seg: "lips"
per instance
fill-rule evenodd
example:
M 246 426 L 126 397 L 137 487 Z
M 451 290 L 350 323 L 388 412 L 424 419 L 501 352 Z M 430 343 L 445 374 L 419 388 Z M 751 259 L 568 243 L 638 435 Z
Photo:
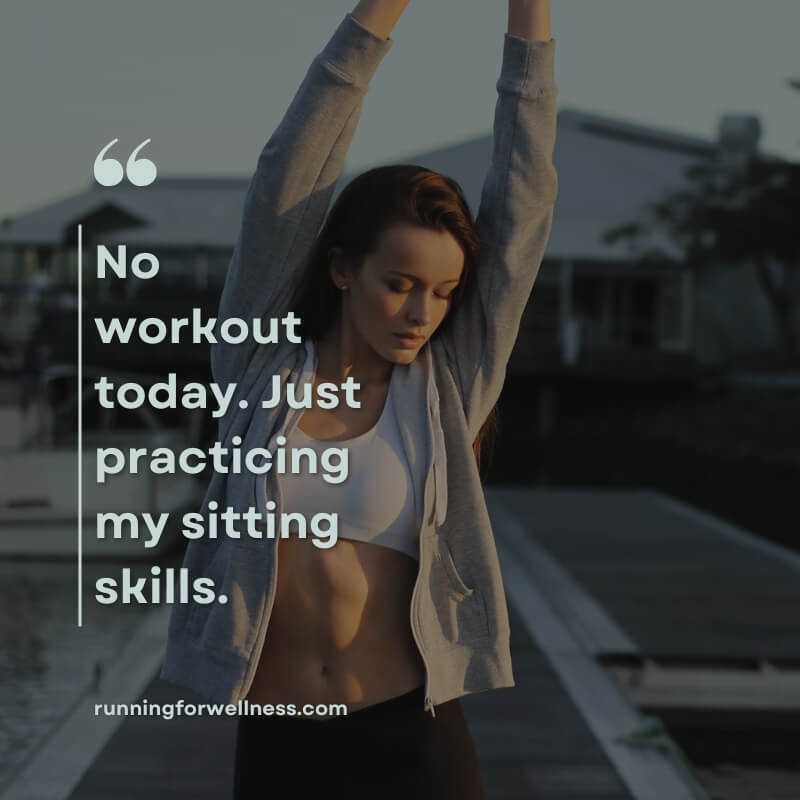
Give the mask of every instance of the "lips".
M 424 337 L 411 334 L 399 334 L 395 333 L 394 336 L 403 344 L 407 346 L 411 346 L 419 344 L 423 341 Z

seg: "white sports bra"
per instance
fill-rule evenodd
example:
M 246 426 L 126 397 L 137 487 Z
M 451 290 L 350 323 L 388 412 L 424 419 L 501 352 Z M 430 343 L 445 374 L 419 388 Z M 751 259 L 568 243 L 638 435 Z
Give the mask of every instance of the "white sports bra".
M 350 439 L 327 441 L 312 439 L 296 426 L 286 440 L 287 448 L 309 447 L 315 450 L 320 460 L 323 451 L 329 447 L 348 448 L 349 475 L 344 482 L 336 484 L 327 483 L 321 474 L 285 473 L 279 477 L 284 512 L 300 511 L 308 518 L 318 513 L 336 513 L 338 517 L 338 537 L 366 542 L 398 550 L 419 560 L 419 528 L 416 521 L 413 480 L 421 491 L 421 476 L 412 477 L 395 419 L 390 406 L 395 372 L 393 368 L 384 409 L 377 423 L 368 431 Z

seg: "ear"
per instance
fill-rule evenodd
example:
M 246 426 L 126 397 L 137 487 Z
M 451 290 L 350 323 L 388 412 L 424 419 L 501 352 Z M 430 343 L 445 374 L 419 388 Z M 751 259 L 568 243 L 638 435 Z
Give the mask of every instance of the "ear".
M 329 262 L 329 273 L 334 284 L 338 289 L 347 284 L 350 277 L 351 266 L 341 247 L 332 247 L 328 250 Z

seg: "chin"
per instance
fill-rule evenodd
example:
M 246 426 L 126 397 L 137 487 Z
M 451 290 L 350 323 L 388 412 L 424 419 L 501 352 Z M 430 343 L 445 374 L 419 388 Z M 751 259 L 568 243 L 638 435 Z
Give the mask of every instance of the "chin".
M 417 353 L 413 351 L 403 352 L 391 351 L 383 357 L 392 364 L 406 364 L 411 362 L 416 354 Z
M 417 356 L 425 343 L 417 348 L 411 349 L 396 349 L 392 351 L 392 360 L 396 363 L 407 364 L 413 361 Z

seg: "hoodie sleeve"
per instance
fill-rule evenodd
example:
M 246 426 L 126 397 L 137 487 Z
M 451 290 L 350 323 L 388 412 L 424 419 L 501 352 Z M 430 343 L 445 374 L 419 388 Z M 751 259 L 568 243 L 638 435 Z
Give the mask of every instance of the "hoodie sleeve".
M 211 367 L 214 380 L 219 383 L 238 381 L 246 370 L 256 346 L 250 338 L 236 345 L 219 341 L 219 327 L 227 319 L 238 316 L 249 325 L 252 319 L 285 315 L 298 273 L 320 228 L 356 128 L 368 84 L 393 41 L 376 36 L 347 14 L 320 54 L 315 57 L 280 124 L 264 146 L 245 197 L 241 228 L 226 276 L 217 316 L 217 343 L 211 346 Z
M 497 84 L 498 97 L 495 109 L 491 163 L 483 185 L 476 227 L 481 244 L 475 282 L 442 331 L 442 343 L 462 394 L 469 432 L 475 436 L 499 397 L 505 379 L 506 368 L 518 334 L 521 318 L 531 293 L 548 242 L 559 183 L 552 159 L 555 141 L 557 85 L 553 82 L 555 41 L 527 40 L 505 33 L 501 74 Z

